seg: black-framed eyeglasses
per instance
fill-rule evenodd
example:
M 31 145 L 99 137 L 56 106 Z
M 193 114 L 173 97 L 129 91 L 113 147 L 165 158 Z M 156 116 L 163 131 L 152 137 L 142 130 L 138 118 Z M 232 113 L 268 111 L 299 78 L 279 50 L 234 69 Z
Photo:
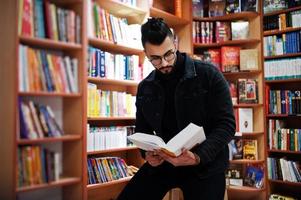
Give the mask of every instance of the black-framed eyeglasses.
M 174 59 L 175 57 L 175 55 L 176 51 L 174 50 L 170 50 L 167 52 L 162 56 L 154 56 L 148 60 L 155 66 L 157 66 L 161 64 L 162 63 L 162 59 L 163 59 L 168 62 Z

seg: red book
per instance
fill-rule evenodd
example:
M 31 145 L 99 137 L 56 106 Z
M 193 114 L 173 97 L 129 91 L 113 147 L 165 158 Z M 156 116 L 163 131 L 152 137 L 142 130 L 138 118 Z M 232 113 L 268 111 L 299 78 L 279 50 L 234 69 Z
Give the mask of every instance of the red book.
M 222 47 L 221 48 L 221 71 L 224 72 L 237 72 L 239 71 L 240 53 L 240 47 L 232 46 L 224 46 Z

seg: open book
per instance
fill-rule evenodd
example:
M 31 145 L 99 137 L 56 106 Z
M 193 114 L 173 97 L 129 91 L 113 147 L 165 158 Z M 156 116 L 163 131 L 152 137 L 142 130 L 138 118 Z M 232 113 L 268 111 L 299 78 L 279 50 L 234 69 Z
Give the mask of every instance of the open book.
M 138 132 L 132 135 L 128 136 L 128 139 L 141 149 L 148 151 L 152 151 L 156 149 L 160 149 L 162 150 L 171 156 L 175 157 L 179 156 L 182 152 L 183 147 L 184 148 L 188 150 L 189 150 L 197 144 L 199 144 L 203 142 L 206 138 L 203 128 L 196 125 L 192 123 L 191 123 L 186 127 L 170 140 L 166 144 L 163 140 L 163 139 L 157 136 L 143 133 L 138 133 Z

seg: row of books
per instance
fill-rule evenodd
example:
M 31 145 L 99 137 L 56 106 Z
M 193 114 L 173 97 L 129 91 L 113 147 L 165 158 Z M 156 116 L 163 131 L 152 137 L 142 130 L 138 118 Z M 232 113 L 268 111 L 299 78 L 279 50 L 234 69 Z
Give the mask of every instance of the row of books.
M 263 166 L 258 165 L 254 165 L 248 164 L 245 170 L 243 170 L 241 166 L 230 166 L 226 171 L 226 175 L 225 173 L 226 179 L 226 185 L 231 186 L 245 186 L 257 188 L 259 189 L 263 187 L 264 179 L 264 171 Z
M 196 43 L 209 44 L 214 43 L 218 43 L 230 40 L 236 40 L 247 39 L 249 36 L 249 22 L 247 21 L 243 21 L 223 22 L 217 21 L 215 22 L 193 21 L 193 33 L 192 31 L 193 37 L 193 41 Z
M 257 140 L 244 139 L 233 139 L 229 144 L 229 160 L 247 159 L 248 160 L 258 160 L 258 153 Z
M 258 102 L 258 83 L 257 79 L 250 79 L 240 78 L 235 82 L 228 81 L 228 83 L 232 100 L 232 101 L 234 105 L 241 104 L 257 104 Z
M 51 151 L 45 148 L 38 146 L 24 146 L 18 148 L 18 168 L 17 172 L 18 182 L 18 187 L 30 186 L 44 183 L 48 183 L 52 181 L 58 181 L 62 173 L 62 158 L 60 153 Z
M 265 14 L 268 13 L 279 10 L 283 10 L 289 8 L 301 5 L 301 2 L 297 0 L 264 0 L 264 12 Z
M 88 184 L 93 184 L 109 182 L 115 180 L 119 180 L 117 179 L 128 177 L 129 175 L 128 171 L 127 170 L 127 165 L 123 159 L 118 157 L 102 157 L 100 158 L 88 158 L 87 162 L 88 176 Z
M 269 120 L 269 135 L 268 137 L 269 145 L 272 145 L 268 147 L 271 149 L 293 151 L 301 151 L 301 129 L 294 129 L 280 128 L 276 129 L 274 123 Z
M 20 136 L 18 136 L 22 139 L 34 139 L 48 137 L 58 137 L 63 135 L 63 131 L 58 122 L 55 116 L 53 111 L 50 106 L 46 105 L 39 104 L 32 101 L 31 100 L 27 102 L 20 100 L 19 104 L 19 108 Z
M 127 147 L 131 143 L 127 140 L 127 136 L 133 134 L 134 130 L 134 126 L 122 126 L 100 127 L 91 127 L 88 123 L 87 128 L 87 151 L 89 152 L 115 148 L 120 148 Z
M 284 158 L 279 158 L 281 159 L 270 157 L 267 158 L 268 172 L 268 178 L 272 180 L 280 180 L 292 182 L 301 182 L 301 172 L 300 163 L 295 161 L 288 160 Z
M 90 46 L 88 56 L 89 60 L 88 69 L 88 76 L 93 77 L 99 77 L 111 79 L 122 80 L 133 80 L 139 82 L 142 78 L 142 68 L 139 64 L 139 56 L 135 55 L 129 56 L 118 54 L 113 54 L 91 47 Z
M 301 114 L 301 91 L 299 90 L 294 91 L 288 90 L 269 90 L 268 97 L 268 113 L 271 114 L 285 114 L 292 115 Z
M 75 58 L 70 58 L 69 56 L 65 56 L 60 52 L 52 52 L 44 50 L 34 49 L 30 47 L 24 45 L 20 45 L 19 48 L 19 90 L 22 92 L 41 92 L 39 91 L 55 92 L 74 93 L 78 92 L 78 60 Z
M 297 57 L 298 58 L 290 58 L 278 60 L 279 59 L 272 60 L 268 60 L 264 62 L 264 76 L 266 80 L 275 80 L 292 79 L 301 78 L 301 58 Z
M 264 37 L 264 55 L 267 56 L 284 55 L 282 54 L 296 53 L 301 52 L 301 44 L 300 46 L 301 39 L 300 41 L 301 35 L 301 31 L 296 31 L 298 32 L 293 32 L 287 33 L 280 35 L 276 35 Z
M 285 13 L 277 15 L 268 16 L 264 17 L 263 25 L 264 27 L 264 31 L 271 30 L 284 30 L 288 28 L 294 28 L 301 27 L 301 21 L 300 23 L 301 15 L 301 10 L 297 10 L 299 11 L 288 12 L 290 13 Z
M 257 12 L 258 10 L 258 1 L 256 0 L 250 0 L 246 1 L 242 0 L 192 0 L 193 4 L 193 16 L 196 17 L 208 17 L 222 16 L 226 14 L 232 13 L 236 13 L 240 12 L 249 11 Z
M 136 112 L 135 101 L 136 97 L 129 94 L 125 92 L 109 91 L 108 91 L 97 89 L 97 85 L 90 83 L 88 83 L 88 117 L 118 117 L 116 116 L 123 117 L 134 117 Z
M 141 36 L 140 31 L 141 25 L 137 24 L 133 24 L 129 25 L 127 19 L 114 16 L 107 11 L 102 8 L 95 2 L 91 0 L 88 0 L 87 6 L 88 10 L 87 12 L 88 20 L 88 25 L 87 29 L 89 37 L 95 37 L 101 39 L 128 46 L 130 45 L 132 48 L 143 49 L 140 40 Z
M 79 15 L 72 10 L 61 8 L 52 3 L 48 1 L 38 0 L 20 0 L 19 15 L 19 34 L 25 36 L 44 38 L 48 38 L 65 42 L 80 43 L 81 20 Z
M 209 49 L 205 51 L 201 54 L 196 54 L 195 53 L 194 58 L 208 62 L 212 63 L 214 66 L 222 72 L 232 72 L 247 71 L 258 70 L 259 68 L 259 54 L 257 49 L 242 49 L 238 46 L 223 46 L 219 49 Z

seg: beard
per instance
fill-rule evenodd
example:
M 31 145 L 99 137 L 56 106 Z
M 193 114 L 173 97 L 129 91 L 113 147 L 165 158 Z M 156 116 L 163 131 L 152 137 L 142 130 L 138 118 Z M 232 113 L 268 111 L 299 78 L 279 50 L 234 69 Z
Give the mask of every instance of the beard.
M 162 74 L 169 74 L 174 70 L 174 66 L 164 66 L 166 67 L 162 67 L 158 69 Z

